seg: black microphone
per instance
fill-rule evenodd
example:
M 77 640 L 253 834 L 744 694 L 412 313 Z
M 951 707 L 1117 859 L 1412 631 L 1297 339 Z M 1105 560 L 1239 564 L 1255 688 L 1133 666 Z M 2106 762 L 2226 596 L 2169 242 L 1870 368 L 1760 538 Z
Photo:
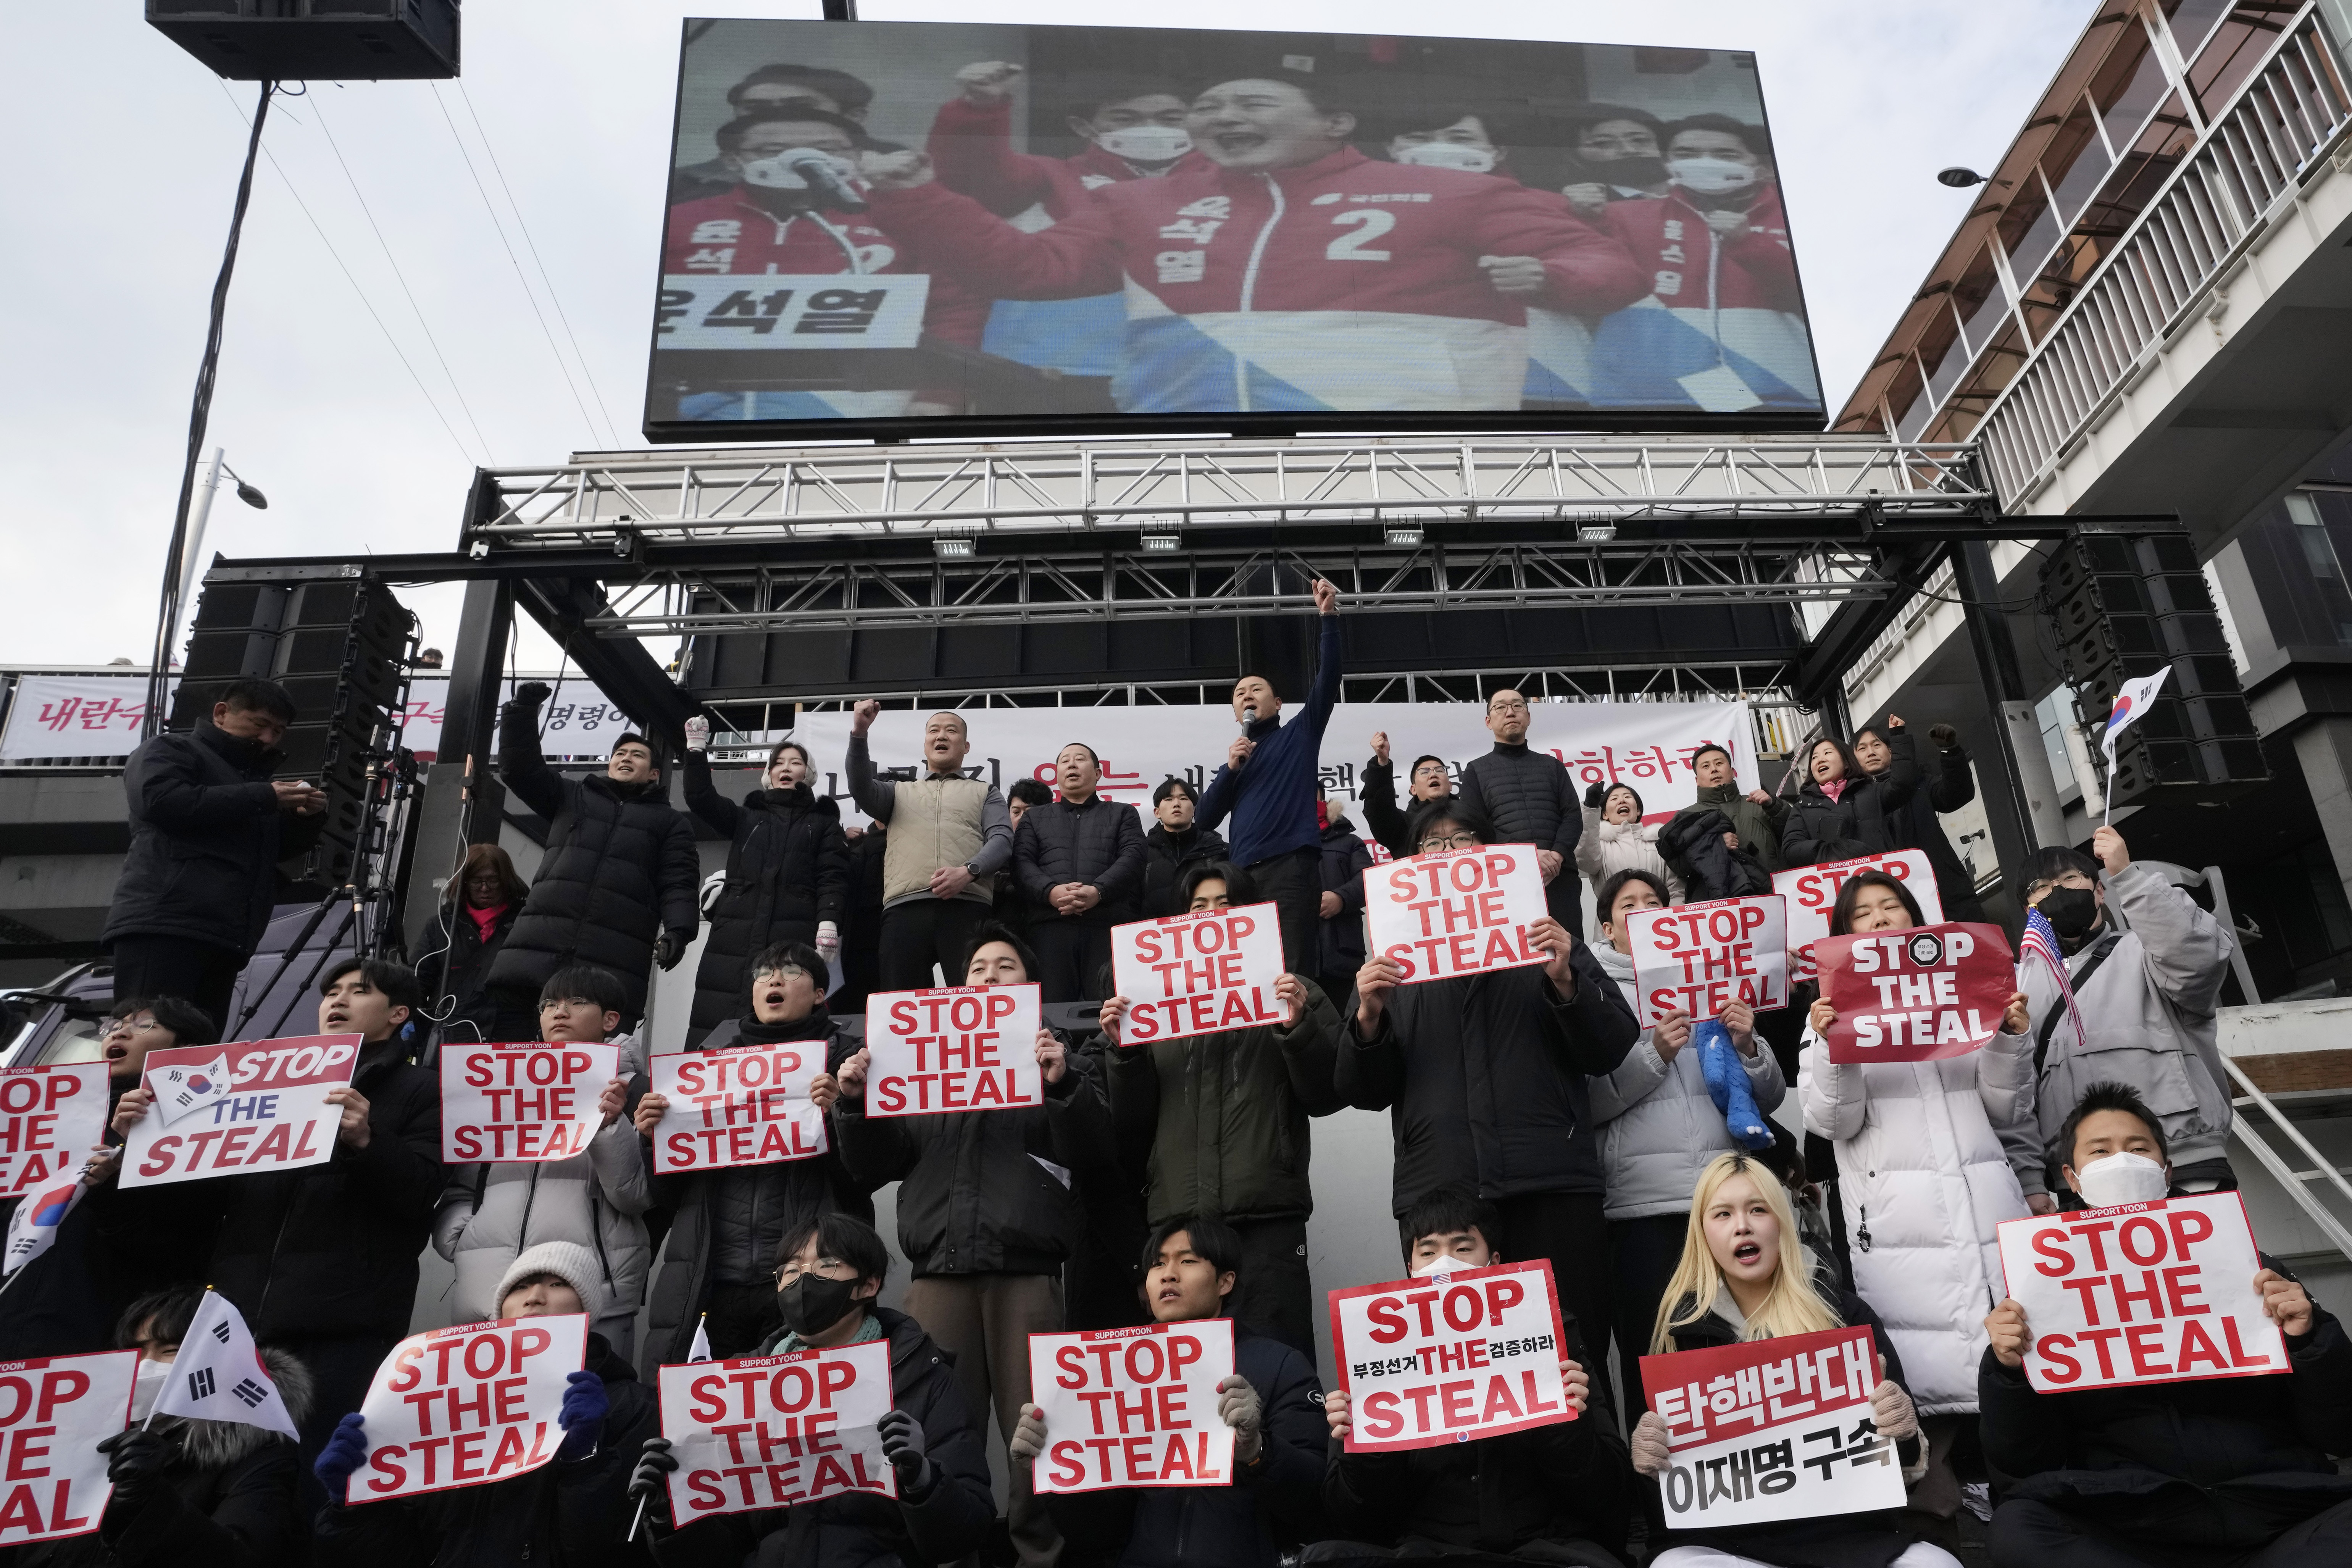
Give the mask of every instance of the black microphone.
M 799 148 L 786 151 L 779 156 L 781 162 L 825 195 L 827 206 L 852 213 L 867 211 L 868 205 L 863 196 L 840 173 L 829 155 L 814 148 Z

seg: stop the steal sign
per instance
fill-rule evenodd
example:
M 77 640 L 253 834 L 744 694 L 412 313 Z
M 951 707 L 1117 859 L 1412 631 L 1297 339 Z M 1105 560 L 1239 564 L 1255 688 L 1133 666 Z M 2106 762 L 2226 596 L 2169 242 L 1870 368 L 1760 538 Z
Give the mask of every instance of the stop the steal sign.
M 1350 1397 L 1349 1452 L 1382 1452 L 1467 1441 L 1579 1418 L 1569 1404 L 1560 1371 L 1562 1331 L 1549 1263 L 1539 1259 L 1332 1291 L 1329 1298 L 1339 1385 Z
M 1134 1045 L 1285 1022 L 1286 1009 L 1273 995 L 1285 966 L 1276 906 L 1270 902 L 1171 916 L 1112 928 L 1115 986 L 1130 1003 L 1120 1032 L 1124 1043 Z
M 1633 911 L 1627 919 L 1638 998 L 1636 1016 L 1645 1027 L 1678 1010 L 1698 1019 L 1716 1018 L 1733 1003 L 1744 1003 L 1759 1012 L 1787 1005 L 1786 900 L 1775 894 Z
M 1034 1056 L 1042 1016 L 1038 984 L 948 987 L 874 994 L 867 1003 L 866 1047 L 869 1054 L 865 1114 L 876 1118 L 1004 1109 L 1043 1104 L 1045 1080 Z
M 1371 950 L 1400 966 L 1400 984 L 1415 984 L 1549 962 L 1549 955 L 1529 939 L 1528 927 L 1549 916 L 1535 846 L 1517 844 L 1486 846 L 1421 855 L 1369 868 L 1362 873 Z
M 126 1188 L 325 1163 L 332 1155 L 342 1109 L 325 1100 L 329 1090 L 350 1084 L 364 1037 L 351 1034 L 160 1049 L 146 1056 L 142 1081 L 157 1098 L 127 1135 L 120 1184 Z

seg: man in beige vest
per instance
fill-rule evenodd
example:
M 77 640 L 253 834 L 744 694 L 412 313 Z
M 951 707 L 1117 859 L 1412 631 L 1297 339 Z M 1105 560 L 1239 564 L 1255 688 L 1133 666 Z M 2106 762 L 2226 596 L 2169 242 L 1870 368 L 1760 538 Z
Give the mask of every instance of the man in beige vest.
M 949 984 L 957 984 L 976 929 L 990 917 L 993 875 L 1010 862 L 1013 836 L 1007 806 L 996 787 L 962 771 L 970 742 L 963 720 L 955 712 L 933 712 L 925 722 L 921 775 L 909 781 L 883 778 L 875 770 L 866 738 L 880 706 L 868 699 L 856 705 L 845 769 L 855 802 L 867 816 L 887 826 L 884 868 L 884 914 L 879 935 L 879 973 L 885 991 L 932 986 L 935 962 Z

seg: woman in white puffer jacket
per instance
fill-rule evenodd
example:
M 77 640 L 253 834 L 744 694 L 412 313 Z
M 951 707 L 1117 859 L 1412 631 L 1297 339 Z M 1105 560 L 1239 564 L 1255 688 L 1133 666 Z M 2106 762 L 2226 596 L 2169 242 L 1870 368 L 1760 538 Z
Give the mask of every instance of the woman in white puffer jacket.
M 1607 913 L 1599 901 L 1602 886 L 1621 871 L 1641 870 L 1656 879 L 1667 889 L 1667 902 L 1680 905 L 1685 897 L 1680 879 L 1668 868 L 1655 841 L 1664 824 L 1643 824 L 1643 805 L 1637 792 L 1629 784 L 1593 784 L 1587 792 L 1583 828 L 1573 851 L 1576 868 L 1586 877 L 1595 897 L 1595 930 Z
M 1826 999 L 1815 1003 L 1803 1043 L 1799 1088 L 1806 1127 L 1833 1143 L 1855 1289 L 1873 1304 L 1897 1346 L 1921 1415 L 1969 1417 L 1978 1410 L 1977 1370 L 1988 1340 L 1981 1321 L 2003 1295 L 1996 1228 L 2001 1221 L 2027 1217 L 2029 1207 L 2003 1146 L 2002 1131 L 2033 1124 L 2033 1081 L 2023 996 L 2018 994 L 2008 1004 L 2001 1032 L 1982 1049 L 1940 1060 L 1848 1065 L 1831 1062 L 1823 1036 L 1837 1016 Z M 1892 876 L 1870 871 L 1851 879 L 1841 890 L 1829 927 L 1832 935 L 1908 929 L 1923 922 L 1912 896 Z

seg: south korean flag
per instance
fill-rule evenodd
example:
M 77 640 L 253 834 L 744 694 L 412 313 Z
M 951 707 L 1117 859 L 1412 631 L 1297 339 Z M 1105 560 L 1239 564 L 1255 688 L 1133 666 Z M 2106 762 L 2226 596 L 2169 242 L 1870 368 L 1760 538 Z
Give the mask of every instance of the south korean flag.
M 181 1064 L 164 1068 L 152 1076 L 151 1084 L 157 1113 L 163 1125 L 170 1126 L 191 1113 L 204 1110 L 228 1095 L 232 1088 L 228 1058 L 223 1053 L 207 1064 Z
M 299 1432 L 275 1384 L 258 1357 L 248 1328 L 233 1304 L 216 1290 L 207 1290 L 180 1345 L 170 1376 L 154 1406 L 155 1413 L 259 1426 L 299 1440 Z

